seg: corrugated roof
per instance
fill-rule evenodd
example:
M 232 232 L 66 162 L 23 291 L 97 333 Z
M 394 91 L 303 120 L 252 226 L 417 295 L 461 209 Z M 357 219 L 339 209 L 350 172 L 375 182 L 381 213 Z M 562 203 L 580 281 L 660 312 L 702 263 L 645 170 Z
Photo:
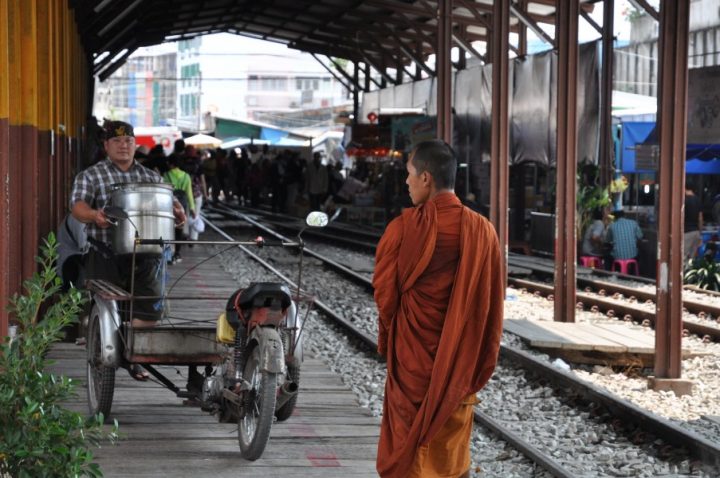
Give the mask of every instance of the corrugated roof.
M 290 47 L 312 53 L 367 63 L 379 70 L 384 67 L 394 68 L 425 60 L 436 49 L 437 0 L 262 0 L 71 0 L 84 46 L 95 60 L 94 72 L 104 79 L 122 65 L 129 55 L 139 47 L 186 39 L 212 33 L 227 32 L 286 44 Z M 472 42 L 488 40 L 492 23 L 493 0 L 453 0 L 453 44 L 476 57 L 483 56 L 472 47 Z M 517 31 L 520 24 L 555 23 L 555 0 L 532 0 L 512 4 L 511 31 Z M 592 11 L 594 0 L 584 0 L 583 11 Z

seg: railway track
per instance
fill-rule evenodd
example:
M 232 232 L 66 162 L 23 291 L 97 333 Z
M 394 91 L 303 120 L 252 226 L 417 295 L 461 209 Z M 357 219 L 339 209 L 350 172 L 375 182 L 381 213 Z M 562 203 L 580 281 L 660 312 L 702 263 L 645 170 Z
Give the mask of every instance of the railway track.
M 640 283 L 655 287 L 656 283 L 654 279 L 618 273 L 601 269 L 594 269 L 577 266 L 577 287 L 587 287 L 596 288 L 595 284 L 599 284 L 599 288 L 621 293 L 631 290 L 636 297 L 643 296 L 643 300 L 655 300 L 655 294 L 638 290 L 631 287 L 607 280 L 607 279 L 620 280 L 632 283 Z M 545 259 L 510 253 L 508 263 L 511 269 L 515 268 L 519 272 L 529 272 L 544 277 L 554 277 L 554 264 Z M 684 306 L 690 313 L 700 313 L 712 307 L 701 302 L 690 300 L 685 300 Z M 683 289 L 707 296 L 720 297 L 720 292 L 706 290 L 690 285 L 684 285 Z M 720 308 L 715 306 L 714 310 L 720 313 Z
M 615 299 L 592 295 L 591 293 L 578 291 L 576 295 L 578 309 L 587 309 L 605 313 L 609 316 L 621 318 L 627 321 L 635 321 L 649 325 L 654 325 L 656 320 L 656 313 Z M 684 320 L 683 325 L 685 333 L 697 335 L 705 340 L 711 340 L 720 342 L 720 328 L 696 322 Z M 546 297 L 552 298 L 554 291 L 554 287 L 543 283 L 509 277 L 508 284 L 520 289 L 525 289 L 532 292 L 537 292 Z M 619 291 L 624 289 L 611 289 L 615 293 L 624 293 Z
M 307 237 L 313 237 L 321 240 L 345 244 L 351 247 L 363 250 L 374 250 L 382 232 L 335 222 L 322 229 L 307 229 L 303 234 Z M 221 214 L 238 214 L 242 216 L 264 224 L 284 230 L 297 232 L 304 227 L 303 221 L 299 218 L 292 216 L 276 214 L 260 210 L 229 206 L 220 204 L 207 210 Z
M 661 417 L 647 411 L 596 386 L 580 380 L 570 373 L 557 369 L 525 352 L 510 346 L 501 345 L 501 357 L 532 373 L 542 377 L 558 389 L 569 391 L 576 397 L 588 402 L 596 403 L 608 410 L 621 421 L 632 424 L 645 431 L 663 439 L 674 446 L 686 448 L 689 453 L 709 465 L 716 466 L 720 464 L 720 446 Z M 478 411 L 475 416 L 475 420 L 484 427 L 492 430 L 554 476 L 576 476 L 560 465 L 556 460 L 529 444 L 498 422 Z M 360 340 L 374 351 L 377 346 L 373 335 L 359 329 L 326 304 L 319 302 L 318 307 L 352 336 Z M 306 250 L 306 252 L 362 287 L 369 291 L 372 287 L 368 277 L 354 273 L 335 261 L 329 260 L 319 253 Z M 237 212 L 227 213 L 236 219 L 243 219 L 278 239 L 288 240 L 266 226 Z M 220 231 L 217 227 L 211 224 L 214 229 Z
M 590 309 L 594 308 L 611 316 L 617 316 L 630 321 L 646 322 L 651 325 L 655 324 L 655 313 L 639 307 L 606 298 L 594 296 L 588 293 L 595 289 L 601 295 L 612 295 L 621 294 L 626 297 L 634 297 L 638 302 L 655 301 L 655 294 L 635 289 L 612 282 L 604 281 L 583 276 L 577 277 L 578 287 L 585 287 L 585 292 L 577 291 L 578 307 Z M 366 277 L 348 268 L 309 249 L 305 249 L 308 254 L 324 262 L 338 272 L 371 291 L 373 285 Z M 265 224 L 257 219 L 230 208 L 216 209 L 216 212 L 247 222 L 255 227 L 280 240 L 288 239 Z M 684 321 L 684 328 L 689 333 L 697 335 L 706 340 L 720 341 L 720 328 L 692 321 Z M 688 312 L 696 314 L 701 318 L 706 317 L 720 317 L 720 307 L 705 303 L 684 299 L 683 304 Z M 539 292 L 546 296 L 551 296 L 554 292 L 553 287 L 540 283 L 509 277 L 508 282 L 518 287 Z M 299 230 L 301 222 L 296 220 L 298 224 L 293 230 Z M 547 270 L 546 266 L 542 265 L 541 271 Z M 519 264 L 518 259 L 514 257 L 514 263 Z
M 576 476 L 551 457 L 525 441 L 516 434 L 483 412 L 476 410 L 474 418 L 475 422 L 500 437 L 519 451 L 529 459 L 547 471 L 553 476 L 559 478 L 572 478 Z M 315 304 L 317 308 L 343 328 L 349 335 L 359 340 L 373 351 L 377 351 L 377 342 L 375 337 L 356 327 L 349 321 L 326 304 L 316 299 Z M 240 246 L 243 251 L 270 271 L 275 274 L 292 287 L 298 287 L 293 281 L 266 261 L 248 249 Z M 228 240 L 234 240 L 231 236 L 210 221 L 206 221 L 207 225 Z M 283 236 L 263 226 L 261 228 L 275 237 L 279 239 Z M 334 261 L 327 260 L 323 262 L 333 267 L 339 264 Z M 321 255 L 305 249 L 312 257 L 321 258 Z M 370 287 L 366 279 L 355 278 L 355 280 L 364 281 Z M 248 222 L 255 223 L 251 218 Z

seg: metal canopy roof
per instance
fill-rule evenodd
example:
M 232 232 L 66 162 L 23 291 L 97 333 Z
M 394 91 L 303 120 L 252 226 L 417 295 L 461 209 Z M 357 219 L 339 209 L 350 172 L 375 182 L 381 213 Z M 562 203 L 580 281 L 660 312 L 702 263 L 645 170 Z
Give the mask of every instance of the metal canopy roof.
M 385 76 L 385 68 L 401 68 L 414 62 L 430 75 L 435 74 L 423 63 L 436 50 L 437 1 L 429 0 L 177 0 L 71 0 L 84 47 L 94 58 L 94 73 L 104 79 L 123 64 L 137 48 L 214 33 L 227 32 L 286 44 L 290 47 L 311 53 L 367 63 Z M 468 55 L 485 61 L 484 56 L 473 47 L 472 42 L 486 42 L 491 33 L 493 0 L 455 0 L 452 13 L 453 43 Z M 555 24 L 555 0 L 518 0 L 511 4 L 511 31 L 518 32 L 523 26 L 533 30 L 546 41 L 552 44 L 553 38 L 539 28 L 538 23 Z M 596 0 L 584 0 L 582 12 L 586 19 Z

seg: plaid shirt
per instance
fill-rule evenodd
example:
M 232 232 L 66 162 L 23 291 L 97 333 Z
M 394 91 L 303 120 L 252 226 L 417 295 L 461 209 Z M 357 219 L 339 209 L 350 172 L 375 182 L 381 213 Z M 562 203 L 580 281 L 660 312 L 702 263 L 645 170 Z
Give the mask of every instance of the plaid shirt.
M 162 182 L 160 175 L 134 161 L 129 170 L 124 172 L 114 165 L 110 159 L 105 159 L 86 169 L 76 176 L 70 200 L 70 209 L 77 201 L 83 201 L 96 210 L 105 206 L 110 198 L 112 185 L 118 184 L 142 182 L 147 183 L 158 183 Z M 101 229 L 93 223 L 87 223 L 86 230 L 88 236 L 108 244 L 110 243 L 110 229 Z
M 642 232 L 638 224 L 635 220 L 629 219 L 623 217 L 614 222 L 610 225 L 608 230 L 607 239 L 613 243 L 612 255 L 616 259 L 628 259 L 635 258 L 638 254 L 637 241 L 643 237 Z

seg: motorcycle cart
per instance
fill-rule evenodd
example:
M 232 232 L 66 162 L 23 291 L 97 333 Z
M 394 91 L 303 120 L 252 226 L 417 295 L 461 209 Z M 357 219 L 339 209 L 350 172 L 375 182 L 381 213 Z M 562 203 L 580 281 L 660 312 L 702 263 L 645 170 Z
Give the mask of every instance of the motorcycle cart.
M 302 357 L 302 333 L 304 321 L 312 303 L 312 297 L 298 292 L 293 295 L 285 284 L 277 283 L 256 283 L 232 296 L 246 317 L 266 316 L 275 318 L 273 322 L 261 323 L 256 327 L 230 326 L 223 313 L 214 324 L 212 320 L 196 324 L 164 322 L 153 328 L 131 327 L 135 301 L 152 299 L 165 301 L 204 300 L 209 297 L 140 296 L 134 293 L 134 278 L 130 278 L 130 292 L 104 280 L 89 280 L 86 285 L 92 298 L 86 338 L 87 362 L 87 394 L 90 413 L 110 416 L 115 386 L 115 375 L 118 368 L 136 364 L 141 365 L 161 383 L 179 397 L 198 399 L 203 410 L 217 414 L 221 421 L 237 421 L 240 448 L 244 458 L 252 460 L 259 458 L 267 442 L 272 422 L 289 418 L 295 405 Z M 138 211 L 126 197 L 145 194 L 157 203 L 168 200 L 167 191 L 157 191 L 157 185 L 123 185 L 123 191 L 113 198 L 114 207 L 106 208 L 106 215 L 118 219 L 113 238 L 117 244 L 127 242 L 116 238 L 126 236 L 132 237 L 132 248 L 114 247 L 132 255 L 133 272 L 137 255 L 161 253 L 171 244 L 187 244 L 191 242 L 163 239 L 171 236 L 167 224 L 157 227 L 158 217 L 151 218 L 153 226 L 144 228 L 142 223 L 151 215 Z M 183 391 L 157 369 L 159 365 L 190 366 L 188 389 Z M 247 246 L 270 246 L 259 238 L 253 241 L 191 241 L 196 245 Z M 310 213 L 308 225 L 326 225 L 329 219 L 322 213 Z M 157 210 L 168 210 L 167 204 L 153 204 L 150 209 L 157 215 Z M 289 247 L 303 247 L 300 240 L 294 243 L 279 243 L 275 245 Z M 308 306 L 301 315 L 298 311 L 300 302 Z M 253 315 L 255 309 L 267 309 L 267 313 Z M 162 236 L 146 238 L 147 231 Z M 153 202 L 144 197 L 138 204 Z M 172 221 L 172 217 L 162 217 L 162 221 Z M 199 367 L 203 372 L 193 374 Z

